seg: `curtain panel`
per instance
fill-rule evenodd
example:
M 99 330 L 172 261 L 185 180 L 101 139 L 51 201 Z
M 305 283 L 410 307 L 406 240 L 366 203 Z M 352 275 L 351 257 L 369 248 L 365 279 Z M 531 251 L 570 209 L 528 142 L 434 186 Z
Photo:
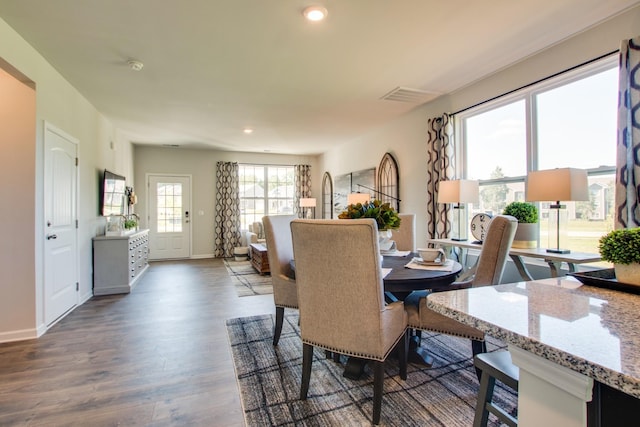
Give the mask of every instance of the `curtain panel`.
M 214 257 L 233 257 L 234 248 L 240 246 L 241 242 L 240 223 L 239 171 L 239 167 L 238 163 L 225 162 L 217 162 L 216 169 L 216 206 L 214 240 Z
M 437 199 L 438 183 L 442 180 L 449 180 L 455 177 L 454 160 L 454 136 L 453 116 L 445 113 L 440 117 L 428 119 L 427 148 L 427 228 L 429 238 L 447 238 L 452 228 L 452 208 L 446 204 L 438 204 Z
M 303 217 L 303 210 L 299 208 L 301 198 L 307 198 L 311 197 L 311 165 L 294 165 L 294 184 L 295 190 L 293 212 L 298 215 L 299 219 Z
M 640 193 L 640 36 L 630 40 L 624 40 L 621 45 L 619 63 L 618 130 L 617 140 L 616 189 L 616 206 L 615 229 L 640 227 L 640 207 L 639 203 Z

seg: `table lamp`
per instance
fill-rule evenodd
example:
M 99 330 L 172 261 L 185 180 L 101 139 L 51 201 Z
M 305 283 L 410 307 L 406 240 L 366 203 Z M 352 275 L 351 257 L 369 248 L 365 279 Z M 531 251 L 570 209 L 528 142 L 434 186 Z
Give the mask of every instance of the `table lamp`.
M 302 208 L 306 208 L 305 217 L 307 219 L 315 219 L 315 215 L 316 199 L 314 198 L 300 198 L 300 207 Z
M 357 193 L 352 193 L 348 194 L 347 198 L 348 204 L 352 204 L 354 205 L 359 203 L 363 204 L 369 202 L 371 197 L 369 193 L 365 193 L 355 192 Z
M 472 180 L 459 180 L 439 181 L 437 199 L 438 203 L 453 203 L 453 221 L 452 232 L 450 238 L 457 241 L 466 241 L 468 238 L 468 225 L 466 203 L 479 203 L 479 185 L 478 181 Z
M 562 246 L 566 244 L 568 215 L 566 205 L 562 205 L 560 201 L 589 201 L 587 170 L 572 168 L 558 168 L 556 169 L 533 171 L 527 175 L 526 201 L 544 201 L 551 202 L 549 214 L 549 236 L 547 252 L 563 254 L 570 253 L 570 249 L 563 249 Z

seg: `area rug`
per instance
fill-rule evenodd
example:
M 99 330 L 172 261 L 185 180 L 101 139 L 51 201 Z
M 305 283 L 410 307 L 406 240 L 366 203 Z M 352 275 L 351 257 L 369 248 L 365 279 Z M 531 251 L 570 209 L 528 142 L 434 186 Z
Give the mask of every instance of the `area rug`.
M 326 358 L 322 350 L 315 350 L 308 399 L 304 401 L 299 400 L 302 357 L 302 346 L 299 334 L 297 312 L 286 314 L 281 337 L 278 347 L 272 346 L 273 316 L 267 315 L 231 319 L 226 322 L 247 426 L 358 426 L 371 425 L 372 410 L 373 374 L 367 365 L 362 380 L 350 380 L 342 377 L 343 365 Z M 381 426 L 426 426 L 467 427 L 472 426 L 479 384 L 473 368 L 470 340 L 445 335 L 423 333 L 423 346 L 436 358 L 432 368 L 409 364 L 407 381 L 399 379 L 397 362 L 391 359 L 386 362 Z M 494 400 L 514 414 L 518 399 L 511 390 L 497 383 Z M 491 339 L 487 343 L 490 352 L 505 346 L 499 342 Z M 499 422 L 491 415 L 489 426 L 500 426 Z
M 224 264 L 234 283 L 236 291 L 239 297 L 267 294 L 273 294 L 271 279 L 269 274 L 262 275 L 258 274 L 249 261 L 236 261 L 233 259 L 225 259 Z

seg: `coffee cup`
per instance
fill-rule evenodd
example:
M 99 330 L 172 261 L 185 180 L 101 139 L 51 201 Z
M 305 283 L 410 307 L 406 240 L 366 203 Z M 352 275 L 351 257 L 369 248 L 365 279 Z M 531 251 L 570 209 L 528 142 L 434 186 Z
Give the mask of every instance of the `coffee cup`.
M 444 250 L 440 248 L 441 249 L 429 248 L 418 248 L 417 250 L 419 254 L 423 261 L 430 262 L 437 262 L 435 261 L 443 262 L 446 260 L 446 256 Z

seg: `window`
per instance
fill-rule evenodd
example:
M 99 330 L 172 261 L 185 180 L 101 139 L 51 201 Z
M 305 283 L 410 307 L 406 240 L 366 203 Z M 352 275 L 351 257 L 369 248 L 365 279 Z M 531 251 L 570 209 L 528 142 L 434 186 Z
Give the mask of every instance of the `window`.
M 473 211 L 500 214 L 505 206 L 512 201 L 525 200 L 525 179 L 528 171 L 567 167 L 586 169 L 588 173 L 590 200 L 583 202 L 566 201 L 569 217 L 569 249 L 575 251 L 597 253 L 598 238 L 613 228 L 613 213 L 616 153 L 618 78 L 616 58 L 607 58 L 493 101 L 458 115 L 460 165 L 466 178 L 480 180 L 480 203 L 473 206 Z M 549 203 L 540 203 L 540 243 L 544 248 L 547 242 Z
M 239 164 L 239 182 L 241 221 L 241 229 L 248 229 L 248 225 L 257 221 L 261 221 L 264 215 L 293 214 L 295 188 L 294 187 L 294 166 L 275 166 Z
M 160 233 L 182 232 L 182 184 L 178 183 L 157 183 L 157 232 Z

